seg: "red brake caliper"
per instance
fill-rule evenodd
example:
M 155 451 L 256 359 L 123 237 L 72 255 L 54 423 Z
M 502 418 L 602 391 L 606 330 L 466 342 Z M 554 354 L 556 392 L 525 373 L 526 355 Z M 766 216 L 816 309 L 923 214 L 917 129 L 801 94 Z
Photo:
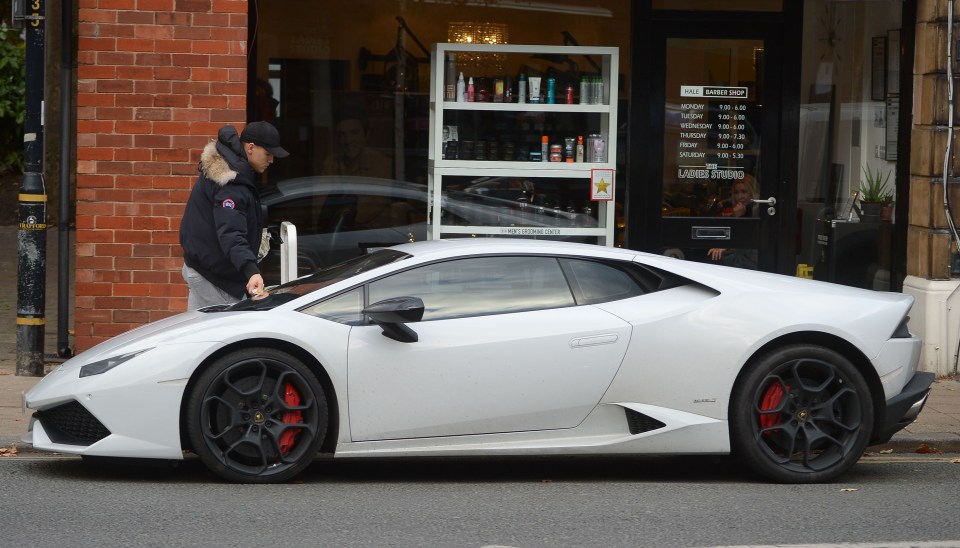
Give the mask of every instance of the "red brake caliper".
M 769 411 L 778 407 L 780 404 L 784 394 L 783 385 L 779 382 L 774 382 L 766 390 L 762 398 L 760 406 L 760 411 Z M 763 413 L 759 418 L 761 427 L 768 428 L 778 425 L 782 422 L 782 416 L 778 413 Z
M 283 454 L 287 454 L 293 446 L 299 433 L 299 429 L 288 429 L 280 436 L 280 449 Z M 288 383 L 285 387 L 284 402 L 290 406 L 298 406 L 300 403 L 300 397 L 298 393 L 292 385 Z M 283 415 L 283 422 L 287 424 L 293 424 L 302 422 L 302 415 L 301 411 L 286 411 Z

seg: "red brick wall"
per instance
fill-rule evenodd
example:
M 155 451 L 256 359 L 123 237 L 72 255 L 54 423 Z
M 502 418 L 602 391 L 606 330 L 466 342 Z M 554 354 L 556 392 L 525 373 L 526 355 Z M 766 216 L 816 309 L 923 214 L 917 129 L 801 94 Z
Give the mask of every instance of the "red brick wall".
M 76 280 L 75 342 L 78 351 L 142 324 L 185 310 L 187 289 L 180 273 L 182 262 L 178 238 L 179 218 L 195 178 L 200 149 L 223 125 L 232 124 L 240 129 L 245 121 L 247 64 L 247 0 L 79 0 L 76 253 Z

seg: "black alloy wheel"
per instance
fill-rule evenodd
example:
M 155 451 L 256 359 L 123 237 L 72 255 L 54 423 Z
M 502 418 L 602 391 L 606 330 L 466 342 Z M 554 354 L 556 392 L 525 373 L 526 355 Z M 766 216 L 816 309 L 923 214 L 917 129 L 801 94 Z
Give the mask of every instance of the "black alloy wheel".
M 270 348 L 244 349 L 220 358 L 204 371 L 189 395 L 186 426 L 194 451 L 208 468 L 223 479 L 240 483 L 275 483 L 287 481 L 303 471 L 314 459 L 327 432 L 328 414 L 326 397 L 314 373 L 304 364 L 289 354 Z
M 874 412 L 868 384 L 851 362 L 835 351 L 814 345 L 793 345 L 766 355 L 757 362 L 739 379 L 731 397 L 730 424 L 732 450 L 754 470 L 767 478 L 783 483 L 815 483 L 831 481 L 851 468 L 861 456 L 872 434 Z

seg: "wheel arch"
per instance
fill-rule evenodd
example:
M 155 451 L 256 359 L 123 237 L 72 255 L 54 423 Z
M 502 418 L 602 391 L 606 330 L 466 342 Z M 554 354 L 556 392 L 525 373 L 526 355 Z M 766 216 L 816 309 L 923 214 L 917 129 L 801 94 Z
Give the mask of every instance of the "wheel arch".
M 320 449 L 321 453 L 334 453 L 339 435 L 339 426 L 340 422 L 338 397 L 333 384 L 323 365 L 317 361 L 314 356 L 297 345 L 290 342 L 271 338 L 254 338 L 236 342 L 219 349 L 204 360 L 195 370 L 188 381 L 184 391 L 184 396 L 181 400 L 179 414 L 181 446 L 186 449 L 192 450 L 191 444 L 186 433 L 186 407 L 189 400 L 189 395 L 199 378 L 208 366 L 226 354 L 249 348 L 270 348 L 288 353 L 301 361 L 313 371 L 325 392 L 328 408 L 328 417 L 329 423 L 326 435 Z
M 778 348 L 790 345 L 801 344 L 820 346 L 837 352 L 849 360 L 863 377 L 869 387 L 871 401 L 875 410 L 872 431 L 876 432 L 877 427 L 883 419 L 883 409 L 885 408 L 884 389 L 878 374 L 867 356 L 851 343 L 838 336 L 826 333 L 814 331 L 802 331 L 783 335 L 767 342 L 755 352 L 747 361 L 734 380 L 734 387 L 738 384 L 754 363 L 770 352 Z M 728 405 L 733 405 L 732 398 Z

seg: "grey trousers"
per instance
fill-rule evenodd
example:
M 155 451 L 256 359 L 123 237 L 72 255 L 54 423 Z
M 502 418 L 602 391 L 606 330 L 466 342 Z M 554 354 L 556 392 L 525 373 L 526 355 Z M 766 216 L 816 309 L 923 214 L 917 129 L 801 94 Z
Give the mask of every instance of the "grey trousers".
M 195 270 L 184 264 L 182 270 L 182 274 L 189 287 L 188 302 L 188 310 L 194 310 L 211 305 L 222 304 L 232 304 L 240 301 L 241 299 L 236 298 L 212 284 Z

